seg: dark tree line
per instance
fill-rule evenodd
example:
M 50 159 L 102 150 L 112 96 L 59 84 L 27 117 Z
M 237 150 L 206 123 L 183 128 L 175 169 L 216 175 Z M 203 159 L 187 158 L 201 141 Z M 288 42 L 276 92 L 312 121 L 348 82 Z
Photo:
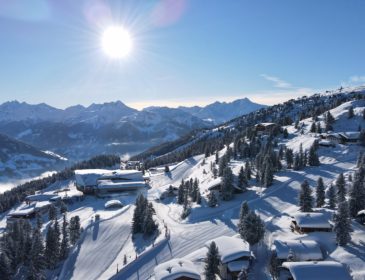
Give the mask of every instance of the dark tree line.
M 14 279 L 14 275 L 20 274 L 28 279 L 33 280 L 45 279 L 45 269 L 54 269 L 60 261 L 65 260 L 68 255 L 70 246 L 75 244 L 79 238 L 81 232 L 79 216 L 72 217 L 69 223 L 64 215 L 61 229 L 57 219 L 52 220 L 48 227 L 45 241 L 41 232 L 41 223 L 39 223 L 33 228 L 28 220 L 18 219 L 11 223 L 8 223 L 7 227 L 0 241 L 0 279 Z

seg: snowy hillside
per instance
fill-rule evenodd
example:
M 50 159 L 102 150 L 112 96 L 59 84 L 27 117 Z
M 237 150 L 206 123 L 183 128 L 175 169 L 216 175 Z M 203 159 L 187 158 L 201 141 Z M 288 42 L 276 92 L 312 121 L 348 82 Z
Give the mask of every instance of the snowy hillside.
M 146 173 L 150 186 L 141 191 L 155 209 L 154 219 L 159 229 L 151 236 L 132 233 L 132 221 L 136 207 L 134 203 L 139 192 L 125 192 L 94 196 L 86 196 L 77 190 L 73 179 L 58 182 L 42 191 L 42 195 L 54 196 L 67 194 L 68 206 L 67 218 L 79 216 L 81 225 L 84 229 L 78 241 L 71 249 L 68 258 L 45 272 L 49 279 L 136 279 L 156 279 L 155 266 L 176 258 L 190 261 L 199 274 L 203 276 L 207 251 L 206 243 L 218 237 L 225 236 L 241 238 L 242 229 L 238 222 L 248 216 L 240 216 L 241 203 L 246 201 L 250 210 L 260 217 L 264 225 L 265 234 L 262 240 L 250 246 L 254 258 L 248 268 L 248 279 L 271 279 L 269 268 L 272 246 L 276 240 L 296 242 L 305 241 L 317 242 L 324 259 L 314 263 L 319 266 L 334 262 L 345 269 L 344 274 L 349 273 L 354 280 L 365 279 L 364 250 L 365 227 L 353 218 L 346 218 L 352 231 L 348 231 L 351 240 L 339 247 L 337 229 L 332 228 L 339 220 L 334 219 L 334 215 L 339 213 L 343 201 L 338 200 L 332 208 L 331 185 L 338 187 L 340 174 L 344 174 L 344 199 L 352 203 L 354 182 L 364 177 L 361 171 L 365 166 L 365 158 L 358 162 L 360 152 L 365 151 L 360 142 L 331 142 L 331 146 L 321 145 L 322 138 L 335 133 L 351 131 L 359 126 L 365 127 L 365 121 L 362 116 L 365 106 L 362 96 L 347 96 L 350 100 L 337 98 L 330 110 L 320 110 L 320 105 L 316 106 L 318 114 L 278 126 L 273 125 L 273 130 L 261 130 L 254 124 L 247 125 L 234 140 L 228 137 L 224 129 L 231 131 L 234 126 L 216 129 L 209 139 L 220 142 L 226 136 L 227 142 L 212 149 L 168 165 L 167 172 L 164 165 L 151 167 Z M 294 216 L 303 212 L 303 200 L 299 198 L 306 180 L 312 195 L 311 210 L 325 218 L 326 224 L 330 224 L 329 231 L 302 231 L 293 227 Z M 319 177 L 323 178 L 325 199 L 322 206 L 318 206 L 317 184 Z M 106 209 L 104 205 L 111 199 L 121 201 L 123 208 Z M 45 235 L 51 224 L 46 211 L 42 216 L 44 221 L 41 232 Z M 222 187 L 231 178 L 227 170 L 232 170 L 231 195 L 224 198 L 228 191 Z M 24 203 L 6 214 L 22 212 L 30 207 Z M 320 131 L 311 132 L 312 123 L 324 122 Z M 4 229 L 7 216 L 1 216 L 0 228 Z M 324 130 L 330 123 L 333 127 L 332 132 Z M 175 148 L 176 153 L 183 153 L 185 148 Z M 239 175 L 242 169 L 245 175 L 242 183 Z M 199 193 L 201 200 L 193 199 L 194 193 Z M 191 147 L 196 147 L 198 142 L 189 142 Z M 350 105 L 355 113 L 349 117 Z M 59 213 L 58 222 L 62 225 L 62 217 Z M 222 167 L 224 176 L 219 176 L 219 171 Z M 227 248 L 220 247 L 221 253 L 226 252 Z M 334 120 L 328 119 L 329 112 Z M 312 214 L 304 212 L 307 218 Z M 178 192 L 188 192 L 181 196 Z M 294 110 L 287 110 L 290 115 Z M 336 141 L 329 138 L 325 141 Z M 179 189 L 175 194 L 174 187 Z
M 0 181 L 4 183 L 16 179 L 21 179 L 38 176 L 45 171 L 54 170 L 62 166 L 66 163 L 67 159 L 56 154 L 47 151 L 43 152 L 32 146 L 11 138 L 5 135 L 0 134 L 0 173 L 1 171 Z

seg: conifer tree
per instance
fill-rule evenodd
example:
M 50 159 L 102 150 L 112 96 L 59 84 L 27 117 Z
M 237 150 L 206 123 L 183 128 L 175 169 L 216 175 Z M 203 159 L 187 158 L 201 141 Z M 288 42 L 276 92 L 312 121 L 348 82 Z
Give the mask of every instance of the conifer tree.
M 177 203 L 179 204 L 183 204 L 184 200 L 185 192 L 185 185 L 183 180 L 180 185 L 179 184 L 177 199 Z
M 213 207 L 217 206 L 217 204 L 218 202 L 214 191 L 210 191 L 210 193 L 208 195 L 208 205 L 209 207 Z
M 349 203 L 350 213 L 352 217 L 355 217 L 359 211 L 363 210 L 365 207 L 365 187 L 363 183 L 358 179 L 360 178 L 356 178 L 351 189 L 349 193 Z
M 143 224 L 142 226 L 144 235 L 145 234 L 150 235 L 157 229 L 157 225 L 153 218 L 154 210 L 152 204 L 153 203 L 148 203 L 148 205 L 149 206 L 145 207 Z
M 64 213 L 63 217 L 62 232 L 62 238 L 60 250 L 60 259 L 63 260 L 67 258 L 69 251 L 69 232 L 68 223 L 66 219 L 66 215 Z
M 257 243 L 264 237 L 265 229 L 264 223 L 262 222 L 261 218 L 252 211 L 250 211 L 244 218 L 242 224 L 242 226 L 238 229 L 240 234 L 243 239 L 247 241 L 250 245 L 253 245 Z
M 197 196 L 196 203 L 200 205 L 201 203 L 201 194 L 199 190 L 197 193 Z
M 249 161 L 246 161 L 245 164 L 245 175 L 247 180 L 250 180 L 252 176 L 252 173 Z
M 345 201 L 346 196 L 345 179 L 343 173 L 340 173 L 336 181 L 337 196 L 337 200 L 339 203 Z
M 232 199 L 233 193 L 233 174 L 231 168 L 230 168 L 227 166 L 224 170 L 223 174 L 221 191 L 223 200 L 228 200 Z
M 46 262 L 44 256 L 44 251 L 43 238 L 38 228 L 35 228 L 33 232 L 32 241 L 32 247 L 30 253 L 30 259 L 29 266 L 28 279 L 35 280 L 41 279 L 45 279 L 44 270 L 46 266 Z
M 331 209 L 335 209 L 336 205 L 336 194 L 335 189 L 333 185 L 331 185 L 328 191 L 328 207 Z
M 214 241 L 210 244 L 208 251 L 205 263 L 204 275 L 206 280 L 215 280 L 216 276 L 215 275 L 219 273 L 219 265 L 220 259 L 218 247 L 216 245 Z
M 351 228 L 351 222 L 348 205 L 346 201 L 342 201 L 344 202 L 339 203 L 338 211 L 334 218 L 335 226 L 334 225 L 334 230 L 336 234 L 336 240 L 338 244 L 338 245 L 343 246 L 347 245 L 347 244 L 351 239 L 351 234 L 350 236 Z
M 247 187 L 248 183 L 247 185 L 247 180 L 246 175 L 242 166 L 241 166 L 238 177 L 238 187 L 245 191 Z
M 317 181 L 316 194 L 316 207 L 323 207 L 325 203 L 325 190 L 323 181 L 322 177 L 319 177 Z
M 294 160 L 293 151 L 294 150 L 292 150 L 288 148 L 287 147 L 285 154 L 287 164 L 287 168 L 290 169 L 292 168 Z
M 310 212 L 314 211 L 312 209 L 313 204 L 312 191 L 306 179 L 301 185 L 301 190 L 299 196 L 299 203 L 300 211 L 305 212 Z
M 301 161 L 300 157 L 298 153 L 296 153 L 294 157 L 293 169 L 296 170 L 300 170 L 301 168 Z
M 320 164 L 319 159 L 317 154 L 316 149 L 314 145 L 313 144 L 310 148 L 308 158 L 308 164 L 311 166 L 319 166 Z
M 57 220 L 55 220 L 52 225 L 49 226 L 46 237 L 45 258 L 47 262 L 48 268 L 54 269 L 59 259 L 59 246 L 60 248 L 59 239 L 59 231 L 58 224 Z
M 49 220 L 55 220 L 57 217 L 57 212 L 56 207 L 52 204 L 51 203 L 49 210 L 48 216 Z
M 80 219 L 79 216 L 75 216 L 70 219 L 69 231 L 70 233 L 70 242 L 73 246 L 75 244 L 80 237 L 81 231 L 80 223 Z

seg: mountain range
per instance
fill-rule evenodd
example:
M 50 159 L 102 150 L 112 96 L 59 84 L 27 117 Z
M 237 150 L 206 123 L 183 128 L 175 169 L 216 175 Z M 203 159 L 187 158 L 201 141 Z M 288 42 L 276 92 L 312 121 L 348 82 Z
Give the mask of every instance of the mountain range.
M 216 102 L 204 107 L 195 106 L 174 108 L 162 107 L 149 107 L 142 110 L 136 110 L 119 101 L 87 106 L 78 105 L 62 109 L 55 108 L 44 103 L 33 105 L 23 102 L 13 101 L 0 104 L 0 132 L 23 142 L 34 146 L 41 150 L 48 150 L 66 157 L 73 161 L 85 159 L 94 155 L 106 153 L 134 154 L 155 145 L 174 140 L 194 130 L 213 126 L 264 107 L 265 105 L 254 103 L 247 98 L 243 98 L 229 103 L 223 102 Z

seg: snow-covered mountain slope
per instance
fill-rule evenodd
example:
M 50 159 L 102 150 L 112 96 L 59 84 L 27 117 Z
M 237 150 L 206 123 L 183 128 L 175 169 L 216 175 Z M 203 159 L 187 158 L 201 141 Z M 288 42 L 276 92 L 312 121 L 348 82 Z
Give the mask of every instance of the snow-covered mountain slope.
M 317 151 L 321 166 L 307 166 L 300 170 L 286 169 L 286 161 L 282 160 L 283 168 L 274 174 L 273 184 L 266 188 L 254 179 L 249 180 L 247 191 L 235 195 L 231 201 L 225 201 L 219 198 L 217 207 L 212 208 L 207 205 L 208 190 L 215 178 L 211 167 L 215 165 L 215 150 L 220 158 L 227 152 L 227 146 L 213 150 L 210 156 L 205 156 L 203 152 L 194 156 L 185 155 L 185 160 L 170 165 L 170 172 L 165 173 L 161 167 L 150 171 L 150 188 L 143 191 L 156 210 L 155 220 L 166 225 L 171 235 L 167 238 L 160 234 L 155 244 L 148 239 L 132 239 L 130 235 L 134 200 L 137 193 L 113 194 L 113 199 L 120 199 L 125 206 L 121 209 L 107 210 L 103 207 L 107 199 L 88 196 L 82 201 L 76 199 L 69 207 L 68 217 L 79 215 L 81 219 L 81 224 L 85 229 L 79 242 L 72 250 L 67 260 L 60 264 L 62 268 L 54 271 L 50 278 L 65 279 L 137 279 L 153 279 L 155 266 L 172 258 L 185 257 L 192 261 L 203 274 L 205 254 L 204 244 L 211 239 L 224 235 L 232 236 L 237 234 L 237 224 L 241 202 L 246 200 L 250 208 L 260 215 L 265 224 L 266 231 L 264 241 L 253 247 L 255 258 L 248 279 L 271 279 L 267 267 L 269 261 L 270 247 L 274 240 L 316 240 L 320 245 L 326 260 L 334 260 L 347 265 L 354 280 L 361 280 L 365 278 L 364 263 L 364 247 L 365 227 L 352 220 L 351 242 L 343 247 L 337 246 L 334 232 L 316 232 L 301 234 L 291 231 L 290 225 L 292 220 L 291 216 L 299 210 L 298 201 L 300 186 L 305 179 L 309 182 L 311 190 L 315 193 L 315 186 L 318 178 L 322 177 L 327 190 L 341 172 L 345 174 L 347 191 L 351 188 L 350 175 L 354 178 L 353 174 L 357 169 L 356 163 L 359 153 L 365 149 L 358 144 L 338 144 L 333 147 L 319 147 Z M 282 133 L 275 135 L 275 153 L 281 145 L 298 151 L 301 143 L 304 149 L 308 149 L 315 140 L 319 140 L 319 135 L 308 131 L 314 118 L 309 117 L 301 119 L 297 126 L 292 122 L 281 125 L 289 131 L 286 139 Z M 202 196 L 202 205 L 191 201 L 191 213 L 186 219 L 182 219 L 183 206 L 178 204 L 175 197 L 160 199 L 160 195 L 171 185 L 178 186 L 182 180 L 186 180 L 199 178 L 199 189 Z M 330 111 L 336 120 L 333 125 L 336 130 L 343 131 L 347 125 L 348 129 L 365 123 L 360 117 L 364 104 L 358 100 L 350 100 L 333 107 Z M 56 191 L 67 187 L 69 198 L 77 194 L 73 181 L 58 182 L 42 192 L 51 195 Z M 245 167 L 246 158 L 232 158 L 228 164 L 236 178 L 241 167 Z M 353 106 L 356 115 L 352 118 L 346 120 L 344 111 L 349 105 Z M 335 211 L 326 207 L 314 209 L 324 213 L 330 217 Z M 44 235 L 48 226 L 47 215 L 43 215 L 45 223 L 42 227 Z M 5 228 L 6 216 L 0 218 L 0 229 Z M 226 136 L 227 145 L 234 148 L 234 141 Z M 327 111 L 318 112 L 319 121 Z M 268 137 L 263 135 L 260 141 L 267 141 Z M 97 214 L 101 216 L 99 221 L 93 220 Z M 215 135 L 219 139 L 224 133 L 220 132 Z M 287 111 L 290 115 L 298 106 Z M 122 264 L 125 255 L 127 260 L 127 265 Z M 160 225 L 160 232 L 164 233 L 164 227 Z M 253 167 L 253 178 L 257 172 Z M 244 130 L 254 127 L 253 123 Z M 256 161 L 252 157 L 252 165 Z M 63 217 L 59 216 L 59 223 Z
M 253 102 L 247 98 L 242 98 L 244 99 L 239 99 L 232 102 L 215 102 L 204 107 L 195 106 L 193 107 L 178 107 L 181 109 L 192 114 L 193 115 L 202 119 L 211 121 L 215 124 L 219 124 L 230 120 L 239 116 L 241 116 L 266 107 L 265 105 L 259 104 Z
M 230 103 L 215 103 L 199 109 L 197 113 L 189 112 L 189 108 L 150 107 L 140 111 L 131 108 L 119 101 L 100 104 L 93 104 L 87 107 L 76 105 L 63 110 L 54 108 L 45 104 L 32 105 L 15 101 L 0 105 L 0 132 L 22 141 L 38 147 L 44 150 L 49 150 L 64 155 L 72 160 L 79 160 L 103 153 L 135 154 L 153 146 L 166 142 L 176 140 L 194 130 L 209 127 L 214 123 L 224 121 L 232 117 L 252 111 L 263 106 L 249 102 L 247 98 Z
M 56 154 L 46 151 L 41 151 L 30 145 L 11 138 L 0 133 L 0 173 L 1 171 L 0 181 L 4 182 L 15 179 L 19 179 L 32 176 L 38 176 L 42 173 L 49 170 L 54 170 L 64 165 L 67 159 Z

